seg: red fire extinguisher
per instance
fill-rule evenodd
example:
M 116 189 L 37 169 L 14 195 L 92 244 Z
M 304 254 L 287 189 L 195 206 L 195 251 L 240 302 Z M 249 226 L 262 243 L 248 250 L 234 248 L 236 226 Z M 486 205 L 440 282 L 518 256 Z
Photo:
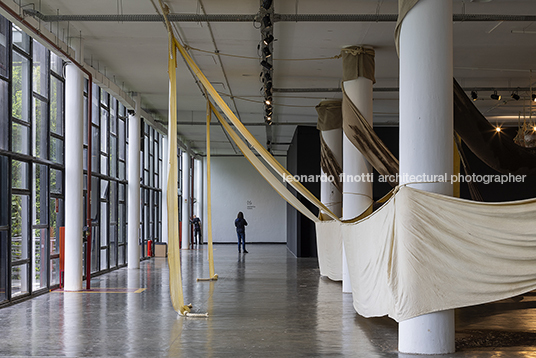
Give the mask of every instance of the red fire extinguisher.
M 153 256 L 152 244 L 152 240 L 148 240 L 147 243 L 148 247 L 147 252 L 148 252 L 148 256 L 151 257 Z

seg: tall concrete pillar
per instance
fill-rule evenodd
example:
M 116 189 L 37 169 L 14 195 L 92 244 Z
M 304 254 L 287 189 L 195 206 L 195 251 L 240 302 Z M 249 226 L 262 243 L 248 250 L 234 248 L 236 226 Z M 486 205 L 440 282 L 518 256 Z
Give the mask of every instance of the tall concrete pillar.
M 401 24 L 399 49 L 400 59 L 400 185 L 409 182 L 411 175 L 451 175 L 453 166 L 453 57 L 452 0 L 420 0 L 407 14 Z M 439 354 L 455 352 L 454 310 L 448 310 L 424 315 L 400 322 L 399 327 L 399 351 L 405 353 L 430 354 Z M 448 183 L 435 183 L 433 184 L 410 184 L 415 188 L 452 196 L 452 185 Z
M 195 181 L 194 185 L 195 191 L 195 195 L 194 214 L 198 216 L 203 224 L 205 218 L 203 210 L 203 161 L 197 158 L 194 162 L 195 173 L 194 178 L 195 176 Z M 204 239 L 204 230 L 201 233 L 201 240 L 198 244 L 202 244 Z
M 75 64 L 68 63 L 66 67 L 65 86 L 65 132 L 69 135 L 65 135 L 65 265 L 64 288 L 68 291 L 77 291 L 82 289 L 82 249 L 83 227 L 84 220 L 83 213 L 83 129 L 84 80 L 83 74 Z M 75 58 L 77 62 L 83 60 L 81 39 L 73 38 L 72 45 L 76 53 Z
M 369 123 L 372 124 L 373 114 L 373 104 L 374 62 L 374 50 L 357 46 L 353 46 L 343 49 L 343 84 L 346 94 Z M 372 175 L 372 168 L 366 159 L 352 143 L 345 132 L 343 136 L 343 171 L 345 179 L 343 183 L 343 219 L 351 219 L 363 213 L 373 203 L 372 192 L 372 181 L 362 180 Z M 349 293 L 352 291 L 345 251 L 343 243 L 343 292 Z M 344 106 L 343 109 L 343 129 L 344 127 Z M 363 68 L 364 62 L 370 65 Z
M 187 149 L 182 154 L 182 182 L 181 180 L 182 195 L 182 249 L 189 249 L 190 239 L 191 234 L 190 231 L 190 207 L 189 203 L 190 189 L 190 177 L 189 173 L 190 169 L 190 156 Z
M 168 139 L 168 135 L 162 135 L 162 141 L 161 145 L 162 155 L 161 182 L 162 193 L 160 206 L 162 211 L 162 236 L 161 241 L 167 243 L 168 241 L 168 224 L 167 226 L 168 218 L 168 208 L 166 204 L 167 202 L 167 186 L 168 180 L 169 160 Z
M 139 94 L 135 97 L 135 112 L 129 112 L 129 151 L 128 192 L 128 269 L 139 269 L 140 255 L 139 238 L 140 216 L 140 126 L 141 98 Z

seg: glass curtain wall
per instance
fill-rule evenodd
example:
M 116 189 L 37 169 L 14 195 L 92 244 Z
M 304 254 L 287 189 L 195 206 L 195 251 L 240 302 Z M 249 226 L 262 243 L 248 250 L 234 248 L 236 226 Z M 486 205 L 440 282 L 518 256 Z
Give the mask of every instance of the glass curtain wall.
M 0 120 L 0 304 L 5 304 L 22 297 L 46 291 L 59 285 L 59 251 L 60 229 L 64 224 L 64 94 L 63 61 L 4 18 L 0 17 Z

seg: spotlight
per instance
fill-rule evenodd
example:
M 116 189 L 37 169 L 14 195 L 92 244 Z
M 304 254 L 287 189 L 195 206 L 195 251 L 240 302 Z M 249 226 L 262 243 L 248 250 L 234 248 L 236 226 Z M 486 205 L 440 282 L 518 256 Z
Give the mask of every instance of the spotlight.
M 476 91 L 471 91 L 471 97 L 473 101 L 476 101 L 478 99 L 478 95 Z
M 532 101 L 535 102 L 536 102 L 536 94 L 532 94 Z
M 273 35 L 270 34 L 268 35 L 263 39 L 263 42 L 265 45 L 269 45 L 272 41 L 273 43 L 274 38 Z
M 270 81 L 266 82 L 265 86 L 267 90 L 271 90 L 272 88 L 272 83 L 273 82 Z
M 265 28 L 270 28 L 272 25 L 272 23 L 269 15 L 265 15 L 263 18 L 263 24 Z
M 499 126 L 495 126 L 497 127 L 495 129 L 497 133 L 501 132 L 502 130 L 503 129 Z
M 501 98 L 501 96 L 497 94 L 497 91 L 493 91 L 495 92 L 490 96 L 491 99 L 496 100 L 500 100 Z
M 266 89 L 265 92 L 265 98 L 273 96 L 272 95 L 272 90 L 270 89 Z
M 265 99 L 265 104 L 267 105 L 271 105 L 272 103 L 272 97 L 269 97 Z
M 269 73 L 265 73 L 264 75 L 263 82 L 271 81 L 271 75 Z M 262 73 L 261 74 L 262 76 Z
M 533 129 L 532 127 L 533 131 L 536 131 L 536 125 L 534 127 L 533 125 Z
M 267 108 L 265 111 L 266 114 L 270 119 L 273 113 L 272 109 L 271 108 Z
M 267 10 L 272 6 L 272 4 L 273 0 L 263 0 L 262 7 Z
M 517 101 L 521 98 L 520 97 L 517 93 L 513 92 L 512 91 L 511 98 Z
M 265 60 L 262 60 L 260 64 L 268 70 L 270 70 L 272 67 L 272 65 Z
M 263 53 L 266 58 L 268 58 L 272 56 L 272 55 L 268 47 L 264 47 L 263 49 Z

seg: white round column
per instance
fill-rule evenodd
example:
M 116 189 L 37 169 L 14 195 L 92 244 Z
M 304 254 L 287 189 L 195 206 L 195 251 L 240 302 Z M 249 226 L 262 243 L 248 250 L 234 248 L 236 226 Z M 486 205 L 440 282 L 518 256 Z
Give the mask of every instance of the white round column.
M 411 181 L 411 175 L 451 175 L 453 166 L 453 87 L 452 0 L 420 0 L 407 14 L 401 25 L 400 44 L 400 185 Z M 399 351 L 403 353 L 428 354 L 441 354 L 455 352 L 455 341 L 454 310 L 448 310 L 419 316 L 399 323 Z M 448 195 L 452 195 L 452 185 L 448 183 L 436 183 L 432 184 L 419 184 L 410 186 L 424 190 Z
M 346 180 L 342 183 L 343 187 L 343 219 L 351 219 L 363 213 L 373 202 L 372 193 L 372 181 L 362 180 L 367 178 L 367 174 L 372 175 L 372 168 L 366 159 L 344 133 L 343 138 L 343 172 Z M 344 86 L 347 96 L 355 105 L 368 122 L 372 125 L 373 111 L 373 81 L 365 77 L 358 77 L 357 79 L 345 81 Z M 351 293 L 352 291 L 344 245 L 343 243 L 343 258 L 342 262 L 343 280 L 342 291 L 346 293 Z M 348 180 L 349 178 L 358 179 L 353 181 Z
M 79 68 L 72 63 L 68 63 L 66 67 L 65 86 L 65 131 L 65 139 L 65 225 L 64 290 L 69 291 L 78 291 L 82 289 L 82 250 L 83 228 L 84 219 L 83 214 L 83 128 L 84 81 L 83 75 Z M 76 53 L 75 59 L 80 62 L 82 49 L 80 39 L 72 38 L 73 47 Z
M 194 161 L 195 175 L 195 208 L 194 212 L 200 219 L 202 225 L 204 221 L 203 208 L 203 163 L 201 159 L 197 159 Z M 200 240 L 199 244 L 202 244 L 204 239 L 204 231 L 201 231 Z
M 190 242 L 190 207 L 189 203 L 190 185 L 190 177 L 189 173 L 190 167 L 190 156 L 188 150 L 182 151 L 182 182 L 181 180 L 182 195 L 182 249 L 188 249 Z
M 335 215 L 340 218 L 342 215 L 342 194 L 332 182 L 328 181 L 321 181 L 320 186 L 320 194 L 321 202 Z M 330 149 L 338 163 L 342 164 L 342 128 L 338 128 L 334 129 L 321 131 L 321 134 L 327 147 Z M 330 175 L 322 170 L 321 171 L 321 175 Z
M 139 269 L 140 254 L 139 241 L 140 213 L 140 125 L 141 99 L 139 93 L 135 99 L 136 104 L 135 113 L 129 115 L 129 147 L 128 194 L 128 269 Z
M 162 211 L 162 233 L 161 242 L 168 243 L 168 209 L 166 204 L 167 202 L 167 191 L 169 158 L 168 141 L 168 136 L 163 134 L 162 139 L 161 147 L 162 153 L 162 168 L 160 169 L 161 177 L 161 185 L 162 191 L 160 207 Z

